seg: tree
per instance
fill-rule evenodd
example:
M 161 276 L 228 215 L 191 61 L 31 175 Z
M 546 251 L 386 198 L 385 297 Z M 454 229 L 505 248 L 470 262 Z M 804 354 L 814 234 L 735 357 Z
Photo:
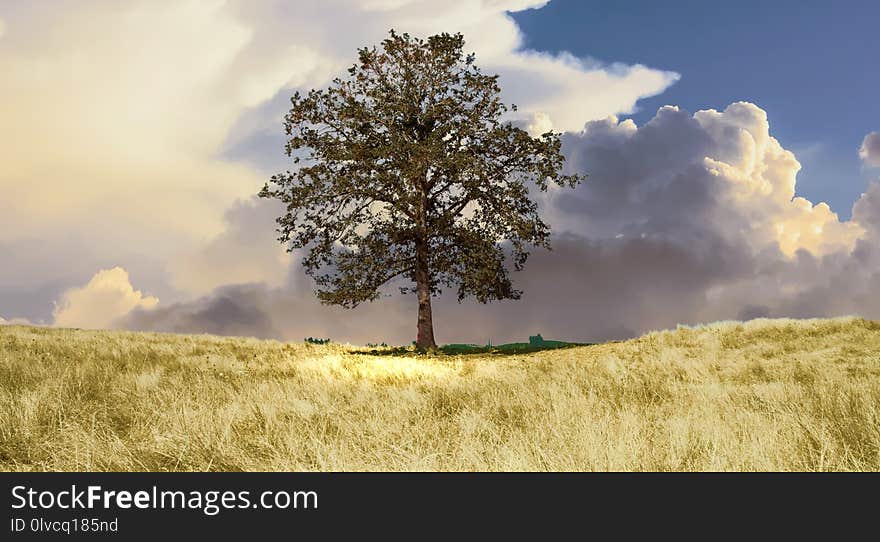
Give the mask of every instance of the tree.
M 521 297 L 511 283 L 506 262 L 509 257 L 517 271 L 527 262 L 529 246 L 549 247 L 549 228 L 538 215 L 537 206 L 529 197 L 530 182 L 545 191 L 550 183 L 574 187 L 580 177 L 560 174 L 563 163 L 559 133 L 548 132 L 536 138 L 504 119 L 510 109 L 501 100 L 497 75 L 484 75 L 474 63 L 474 54 L 463 54 L 464 36 L 443 33 L 423 40 L 392 31 L 379 47 L 359 49 L 359 61 L 348 70 L 348 78 L 335 78 L 329 88 L 294 95 L 283 125 L 289 138 L 285 150 L 299 168 L 272 176 L 259 195 L 286 203 L 286 212 L 277 219 L 279 238 L 290 250 L 309 248 L 302 265 L 317 284 L 316 294 L 323 303 L 350 307 L 380 298 L 382 286 L 396 278 L 410 280 L 401 292 L 418 294 L 417 348 L 436 348 L 430 299 L 445 287 L 457 287 L 459 301 L 471 295 L 481 302 Z

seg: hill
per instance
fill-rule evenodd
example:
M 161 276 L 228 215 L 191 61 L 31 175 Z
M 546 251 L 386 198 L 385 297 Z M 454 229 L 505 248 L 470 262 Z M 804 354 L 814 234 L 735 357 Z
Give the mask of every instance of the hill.
M 338 345 L 289 344 L 251 339 L 0 326 L 0 470 L 876 470 L 880 470 L 880 324 L 859 318 L 826 320 L 760 320 L 657 332 L 629 341 L 527 353 L 420 356 L 396 351 L 373 351 Z

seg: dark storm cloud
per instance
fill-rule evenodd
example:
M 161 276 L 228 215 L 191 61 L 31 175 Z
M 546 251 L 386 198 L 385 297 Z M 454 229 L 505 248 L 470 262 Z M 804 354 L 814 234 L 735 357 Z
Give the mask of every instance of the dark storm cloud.
M 120 327 L 133 329 L 185 333 L 205 333 L 236 336 L 251 336 L 261 338 L 277 338 L 281 332 L 274 325 L 272 316 L 266 309 L 266 296 L 271 293 L 262 285 L 241 285 L 221 288 L 213 292 L 211 296 L 202 298 L 192 302 L 162 307 L 152 310 L 135 309 L 119 322 Z

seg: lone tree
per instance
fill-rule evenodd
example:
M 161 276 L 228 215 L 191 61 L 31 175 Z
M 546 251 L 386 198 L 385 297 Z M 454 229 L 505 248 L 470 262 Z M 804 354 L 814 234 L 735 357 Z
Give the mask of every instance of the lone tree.
M 549 228 L 539 217 L 536 204 L 529 197 L 529 182 L 546 191 L 549 182 L 574 187 L 580 177 L 560 174 L 563 162 L 559 133 L 547 132 L 537 139 L 503 119 L 509 108 L 501 102 L 497 75 L 484 75 L 474 63 L 474 54 L 463 54 L 464 36 L 443 33 L 423 40 L 392 31 L 379 47 L 359 49 L 359 62 L 349 69 L 347 78 L 336 78 L 327 89 L 294 94 L 284 125 L 289 138 L 285 151 L 300 168 L 273 176 L 260 192 L 261 197 L 278 199 L 286 205 L 286 212 L 277 219 L 279 240 L 291 250 L 309 248 L 302 264 L 317 286 L 316 294 L 323 303 L 350 307 L 379 298 L 381 286 L 399 277 L 412 281 L 400 291 L 418 293 L 418 349 L 436 348 L 430 299 L 444 287 L 457 287 L 459 301 L 471 295 L 481 302 L 519 298 L 521 293 L 513 288 L 505 262 L 508 256 L 518 271 L 528 259 L 528 245 L 549 247 Z

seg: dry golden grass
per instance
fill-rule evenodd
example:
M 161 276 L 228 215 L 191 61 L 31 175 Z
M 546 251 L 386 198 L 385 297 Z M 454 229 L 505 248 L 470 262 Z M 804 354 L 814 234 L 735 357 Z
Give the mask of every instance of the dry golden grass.
M 0 469 L 5 470 L 849 470 L 880 470 L 880 323 L 850 318 L 806 321 L 762 320 L 654 333 L 625 342 L 513 356 L 377 356 L 356 354 L 351 347 L 306 345 L 244 339 L 0 326 Z

